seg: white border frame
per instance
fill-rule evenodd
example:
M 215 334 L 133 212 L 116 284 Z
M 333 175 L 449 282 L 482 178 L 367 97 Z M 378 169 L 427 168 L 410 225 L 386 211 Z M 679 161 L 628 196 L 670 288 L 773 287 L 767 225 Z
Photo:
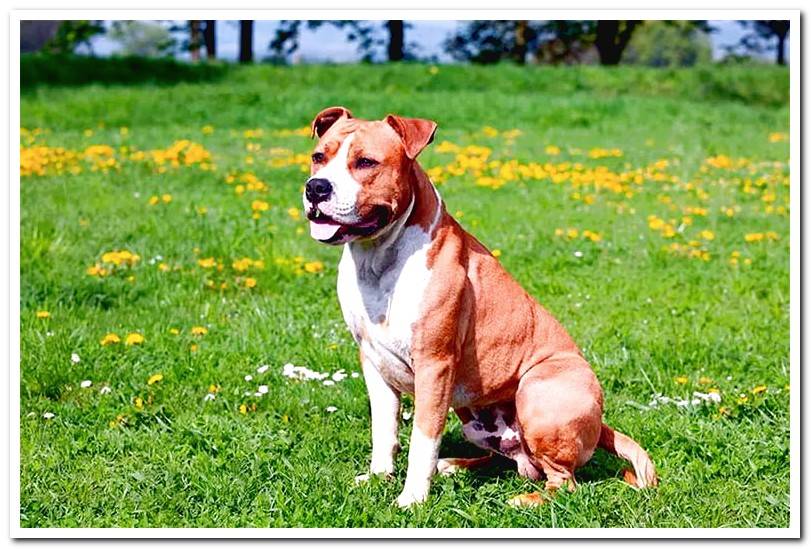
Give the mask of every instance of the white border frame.
M 20 250 L 20 178 L 19 174 L 20 82 L 19 32 L 21 20 L 56 19 L 249 19 L 260 20 L 296 19 L 352 19 L 381 20 L 395 18 L 414 20 L 461 20 L 511 18 L 532 19 L 602 18 L 609 19 L 684 20 L 688 19 L 731 20 L 757 19 L 764 16 L 791 21 L 790 56 L 790 248 L 793 252 L 790 257 L 790 383 L 794 389 L 790 395 L 790 520 L 788 528 L 775 529 L 691 528 L 617 528 L 555 529 L 533 528 L 422 528 L 266 528 L 22 528 L 19 524 L 20 484 L 20 427 L 20 339 L 19 269 L 11 275 L 9 307 L 10 315 L 9 347 L 11 351 L 9 367 L 10 385 L 9 449 L 10 453 L 10 533 L 13 538 L 365 538 L 474 538 L 478 539 L 533 538 L 668 538 L 673 537 L 697 539 L 718 538 L 800 538 L 801 483 L 800 428 L 801 353 L 800 314 L 801 266 L 800 75 L 802 32 L 799 10 L 665 10 L 645 9 L 623 10 L 404 10 L 337 10 L 333 9 L 279 10 L 219 10 L 203 9 L 163 10 L 159 9 L 139 10 L 82 9 L 78 10 L 14 10 L 8 21 L 10 82 L 9 101 L 9 174 L 11 184 L 8 188 L 10 254 L 13 266 Z

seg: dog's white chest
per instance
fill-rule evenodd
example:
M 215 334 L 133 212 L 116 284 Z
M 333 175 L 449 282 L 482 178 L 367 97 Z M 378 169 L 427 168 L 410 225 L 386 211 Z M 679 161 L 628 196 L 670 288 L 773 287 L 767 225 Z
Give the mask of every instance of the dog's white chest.
M 346 323 L 359 345 L 365 359 L 374 365 L 388 383 L 402 392 L 413 393 L 414 385 L 411 351 L 415 324 L 419 319 L 422 301 L 430 278 L 426 255 L 430 242 L 427 234 L 419 227 L 407 227 L 393 245 L 386 248 L 367 250 L 357 247 L 346 246 L 339 266 L 338 285 L 338 295 Z

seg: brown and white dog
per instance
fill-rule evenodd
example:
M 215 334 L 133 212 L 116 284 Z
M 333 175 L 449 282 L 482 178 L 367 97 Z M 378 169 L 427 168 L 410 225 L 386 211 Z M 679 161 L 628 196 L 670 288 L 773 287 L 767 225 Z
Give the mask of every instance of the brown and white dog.
M 345 244 L 338 274 L 338 295 L 344 318 L 360 349 L 362 368 L 370 399 L 372 420 L 371 474 L 392 476 L 398 443 L 401 393 L 414 394 L 415 408 L 406 480 L 396 503 L 403 507 L 426 500 L 433 475 L 480 465 L 484 459 L 437 459 L 442 435 L 451 406 L 462 422 L 465 437 L 476 445 L 516 461 L 519 474 L 537 480 L 544 474 L 549 492 L 565 484 L 573 490 L 575 469 L 589 461 L 597 445 L 631 462 L 634 471 L 626 471 L 626 480 L 639 488 L 657 484 L 654 467 L 645 451 L 633 440 L 602 423 L 603 399 L 598 379 L 565 329 L 504 270 L 497 259 L 451 217 L 435 187 L 415 159 L 432 140 L 436 129 L 435 122 L 390 115 L 379 121 L 358 120 L 344 107 L 332 107 L 318 114 L 312 124 L 313 134 L 319 136 L 303 198 L 312 238 L 327 244 Z M 539 493 L 516 496 L 509 503 L 527 505 L 543 502 Z

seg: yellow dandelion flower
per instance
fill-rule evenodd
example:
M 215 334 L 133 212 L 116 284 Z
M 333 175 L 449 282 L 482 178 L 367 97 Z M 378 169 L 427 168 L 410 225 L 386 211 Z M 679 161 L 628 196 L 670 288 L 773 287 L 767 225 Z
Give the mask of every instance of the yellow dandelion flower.
M 119 336 L 114 333 L 108 333 L 102 338 L 100 342 L 102 346 L 105 346 L 118 343 L 121 341 Z
M 674 382 L 681 385 L 687 384 L 689 380 L 687 377 L 683 376 L 679 376 L 674 378 Z
M 43 310 L 41 310 L 36 312 L 36 317 L 40 319 L 46 319 L 50 317 L 51 315 L 49 311 Z
M 251 208 L 256 212 L 267 211 L 270 206 L 268 202 L 261 200 L 257 200 L 252 201 Z
M 169 331 L 169 333 L 176 336 L 180 334 L 180 330 L 177 328 L 170 328 Z
M 148 385 L 152 385 L 163 380 L 164 376 L 160 373 L 156 373 L 149 377 L 147 383 Z
M 256 279 L 251 277 L 248 277 L 244 279 L 244 285 L 248 288 L 252 288 L 256 287 L 257 283 Z
M 191 334 L 197 336 L 202 336 L 207 334 L 208 333 L 208 329 L 206 327 L 202 326 L 195 326 L 191 328 Z
M 709 378 L 705 376 L 703 376 L 699 378 L 699 384 L 705 385 L 710 384 L 712 383 L 712 379 Z
M 140 397 L 135 397 L 134 401 L 134 405 L 136 409 L 140 410 L 143 409 L 144 405 L 143 399 Z
M 767 387 L 764 385 L 758 385 L 752 389 L 752 393 L 755 394 L 759 394 L 764 392 L 767 391 Z
M 702 230 L 700 233 L 700 237 L 705 240 L 709 241 L 714 239 L 715 235 L 713 231 L 709 230 Z
M 304 270 L 309 273 L 318 273 L 324 270 L 324 264 L 320 261 L 313 261 L 311 262 L 304 263 Z
M 746 234 L 744 238 L 746 242 L 757 242 L 763 240 L 765 236 L 763 233 L 748 233 L 750 234 Z
M 165 203 L 169 204 L 172 200 L 172 195 L 167 193 L 161 196 L 161 200 Z
M 491 255 L 496 258 L 500 257 L 502 254 L 501 250 L 499 249 L 494 249 L 491 251 Z
M 160 200 L 158 196 L 157 196 L 154 195 L 149 198 L 149 205 L 151 205 L 153 206 L 158 204 Z
M 199 259 L 197 263 L 200 267 L 208 269 L 209 268 L 214 268 L 216 265 L 216 260 L 212 257 L 207 258 Z
M 206 125 L 201 128 L 202 133 L 205 135 L 209 135 L 213 133 L 215 131 L 213 126 L 210 125 Z
M 549 145 L 545 147 L 545 153 L 549 155 L 554 156 L 559 155 L 561 151 L 560 148 L 554 145 Z
M 245 415 L 247 414 L 247 406 L 244 404 L 240 404 L 239 408 L 239 412 L 240 414 Z
M 193 352 L 197 352 L 199 348 L 200 347 L 196 344 L 192 344 L 190 347 L 190 351 Z
M 299 209 L 295 207 L 292 207 L 287 210 L 288 215 L 293 219 L 295 220 L 299 220 L 301 218 L 301 214 Z
M 145 339 L 144 336 L 138 333 L 131 333 L 126 336 L 125 345 L 131 346 L 132 345 L 138 345 L 144 343 Z

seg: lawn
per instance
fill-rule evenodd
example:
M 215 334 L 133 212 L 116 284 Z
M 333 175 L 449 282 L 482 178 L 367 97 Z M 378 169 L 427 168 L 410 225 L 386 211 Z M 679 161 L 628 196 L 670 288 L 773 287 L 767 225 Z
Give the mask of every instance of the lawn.
M 21 243 L 20 507 L 22 527 L 788 527 L 789 516 L 789 216 L 788 71 L 769 67 L 721 67 L 674 71 L 640 69 L 392 66 L 233 68 L 205 81 L 29 86 L 21 96 Z M 319 109 L 344 104 L 361 118 L 380 118 L 391 112 L 438 121 L 437 140 L 420 156 L 452 213 L 499 257 L 506 269 L 568 328 L 604 385 L 607 423 L 637 439 L 649 452 L 662 478 L 657 490 L 635 491 L 621 481 L 622 462 L 600 451 L 578 474 L 579 489 L 536 509 L 513 509 L 504 504 L 510 496 L 538 488 L 502 461 L 483 471 L 436 479 L 428 504 L 405 512 L 391 505 L 404 482 L 406 453 L 400 453 L 396 478 L 354 488 L 352 478 L 366 469 L 370 452 L 368 402 L 354 344 L 342 321 L 335 291 L 338 250 L 311 241 L 299 206 L 311 142 L 307 126 Z M 450 418 L 440 456 L 478 454 L 462 437 L 460 422 Z M 328 374 L 333 384 L 285 376 L 288 363 Z M 407 419 L 400 442 L 407 449 L 411 423 Z

